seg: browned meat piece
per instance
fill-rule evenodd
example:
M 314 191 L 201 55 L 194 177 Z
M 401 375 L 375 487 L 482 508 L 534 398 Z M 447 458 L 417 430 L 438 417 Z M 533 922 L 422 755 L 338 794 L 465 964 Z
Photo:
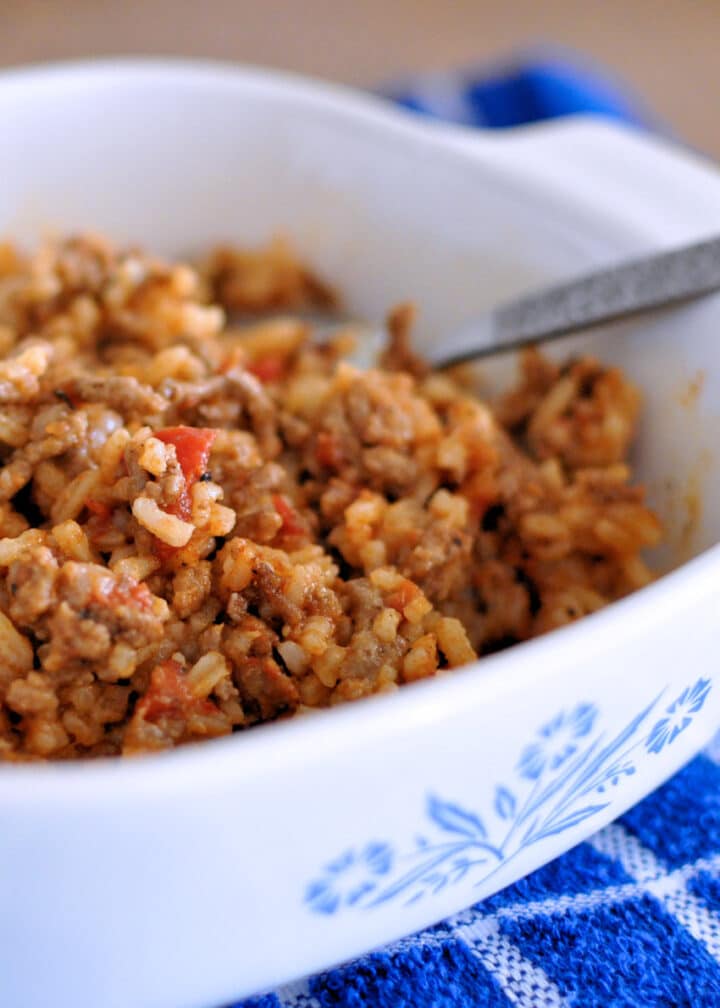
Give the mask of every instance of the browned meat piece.
M 298 706 L 300 699 L 297 687 L 289 676 L 283 672 L 279 665 L 270 657 L 260 658 L 248 657 L 238 664 L 233 677 L 239 690 L 244 709 L 258 720 L 264 720 L 293 712 Z
M 71 412 L 64 407 L 56 405 L 49 410 L 43 410 L 35 420 L 31 429 L 32 439 L 22 447 L 13 452 L 0 472 L 0 500 L 6 500 L 13 496 L 29 482 L 35 469 L 39 463 L 62 455 L 86 442 L 88 437 L 88 417 L 83 411 Z
M 414 305 L 407 303 L 399 305 L 390 312 L 387 319 L 387 326 L 389 338 L 388 346 L 380 357 L 380 366 L 390 371 L 404 371 L 420 378 L 424 377 L 428 372 L 429 368 L 426 362 L 413 351 L 411 340 L 411 333 L 416 314 Z
M 42 545 L 25 551 L 21 557 L 10 565 L 6 579 L 9 601 L 9 615 L 19 627 L 32 628 L 52 607 L 56 601 L 56 582 L 59 571 L 59 565 L 51 550 Z
M 232 313 L 242 314 L 259 310 L 278 309 L 299 309 L 309 306 L 333 308 L 337 300 L 335 293 L 299 261 L 284 241 L 277 239 L 258 251 L 242 251 L 221 245 L 209 256 L 203 268 L 209 284 L 212 298 Z
M 469 532 L 448 526 L 430 524 L 417 546 L 412 549 L 405 560 L 400 563 L 401 572 L 420 586 L 426 596 L 434 602 L 441 602 L 459 590 L 466 583 L 473 543 L 473 539 Z
M 167 400 L 153 390 L 150 386 L 141 384 L 134 376 L 113 376 L 108 378 L 90 377 L 78 377 L 66 383 L 62 390 L 69 398 L 82 402 L 93 402 L 102 403 L 117 411 L 127 419 L 136 418 L 157 418 L 167 407 Z
M 383 446 L 378 446 L 364 450 L 361 457 L 363 469 L 369 478 L 367 483 L 374 487 L 383 487 L 387 493 L 397 496 L 401 496 L 407 492 L 412 491 L 419 475 L 419 467 L 417 461 L 413 458 L 395 448 Z
M 31 630 L 39 640 L 46 641 L 39 653 L 43 668 L 54 673 L 65 671 L 76 662 L 98 662 L 98 672 L 102 679 L 107 675 L 103 665 L 115 645 L 124 644 L 135 650 L 160 641 L 163 636 L 163 623 L 168 617 L 168 608 L 165 601 L 152 595 L 146 586 L 125 575 L 116 575 L 105 568 L 94 564 L 67 562 L 60 567 L 48 547 L 36 547 L 9 566 L 7 584 L 10 601 L 9 613 L 18 626 Z
M 228 373 L 227 378 L 231 395 L 235 395 L 242 404 L 249 418 L 250 424 L 265 459 L 274 459 L 282 448 L 277 433 L 277 411 L 273 402 L 258 379 L 250 373 L 236 368 Z
M 164 601 L 153 596 L 145 585 L 125 575 L 117 575 L 98 565 L 69 562 L 63 565 L 56 583 L 57 594 L 64 599 L 71 608 L 106 627 L 113 642 L 122 639 L 138 649 L 162 638 L 163 632 L 162 623 L 167 619 L 168 607 Z

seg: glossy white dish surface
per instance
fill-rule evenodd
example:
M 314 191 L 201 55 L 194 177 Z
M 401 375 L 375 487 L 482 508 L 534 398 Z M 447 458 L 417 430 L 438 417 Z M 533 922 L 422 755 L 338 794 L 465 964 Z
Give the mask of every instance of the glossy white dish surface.
M 720 641 L 720 474 L 715 453 L 720 427 L 720 299 L 714 297 L 640 324 L 567 342 L 553 352 L 568 353 L 585 346 L 625 368 L 647 397 L 635 462 L 669 530 L 656 562 L 674 571 L 632 597 L 561 631 L 393 694 L 158 757 L 80 765 L 0 768 L 0 972 L 4 1005 L 86 1008 L 210 1008 L 362 953 L 468 906 L 574 845 L 659 785 L 707 741 L 720 720 L 720 682 L 715 657 Z M 582 120 L 490 136 L 424 123 L 351 92 L 251 70 L 172 63 L 102 63 L 5 73 L 0 78 L 0 231 L 34 241 L 43 231 L 88 228 L 179 256 L 221 239 L 252 243 L 280 231 L 347 295 L 349 307 L 374 320 L 398 299 L 414 298 L 420 308 L 420 339 L 429 340 L 499 299 L 625 255 L 708 236 L 720 223 L 720 178 L 709 166 L 671 147 L 613 126 Z M 487 382 L 503 382 L 507 363 L 487 369 Z

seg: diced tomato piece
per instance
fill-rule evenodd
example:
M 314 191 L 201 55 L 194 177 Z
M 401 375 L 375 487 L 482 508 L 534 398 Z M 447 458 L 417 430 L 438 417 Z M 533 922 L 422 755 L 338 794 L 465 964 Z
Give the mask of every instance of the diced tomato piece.
M 285 370 L 285 359 L 277 355 L 268 355 L 259 358 L 251 362 L 246 365 L 248 371 L 255 375 L 261 382 L 266 383 L 280 380 L 284 376 Z
M 110 518 L 112 514 L 112 507 L 106 502 L 100 501 L 93 499 L 88 499 L 85 503 L 86 508 L 94 515 L 107 522 Z
M 152 721 L 165 714 L 178 713 L 194 699 L 182 677 L 182 670 L 180 664 L 173 659 L 169 659 L 156 666 L 152 671 L 150 685 L 145 695 L 138 703 L 136 711 L 143 719 Z
M 132 583 L 128 580 L 127 584 L 123 582 L 114 585 L 103 599 L 109 606 L 130 605 L 140 610 L 149 611 L 153 608 L 153 597 L 147 586 L 142 582 Z
M 304 535 L 307 531 L 304 523 L 296 511 L 283 495 L 275 494 L 272 499 L 275 508 L 282 520 L 282 532 L 288 535 Z
M 402 613 L 407 605 L 420 595 L 420 590 L 416 584 L 406 579 L 402 582 L 400 586 L 392 591 L 385 599 L 386 605 L 395 609 Z
M 164 715 L 185 716 L 191 709 L 207 713 L 214 712 L 217 708 L 209 701 L 201 700 L 193 696 L 188 687 L 180 664 L 175 659 L 168 659 L 155 667 L 152 671 L 150 685 L 145 695 L 139 702 L 135 712 L 144 720 L 153 721 Z
M 344 458 L 340 444 L 336 436 L 329 432 L 321 431 L 317 435 L 315 453 L 317 459 L 320 464 L 328 468 L 340 468 Z
M 153 433 L 156 438 L 175 447 L 177 458 L 189 488 L 194 484 L 207 469 L 209 457 L 212 445 L 217 435 L 217 430 L 184 426 L 166 428 Z
M 162 429 L 153 433 L 156 438 L 175 447 L 176 456 L 185 479 L 185 487 L 167 511 L 185 521 L 190 521 L 192 513 L 190 492 L 192 487 L 207 470 L 208 462 L 212 445 L 217 435 L 217 430 L 184 426 Z M 176 554 L 177 548 L 163 543 L 156 539 L 154 545 L 154 552 L 164 562 Z

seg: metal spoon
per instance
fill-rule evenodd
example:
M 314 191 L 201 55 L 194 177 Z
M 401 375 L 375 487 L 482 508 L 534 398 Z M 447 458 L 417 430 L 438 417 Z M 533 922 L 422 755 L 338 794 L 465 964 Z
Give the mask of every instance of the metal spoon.
M 545 341 L 691 299 L 720 289 L 720 237 L 665 252 L 631 260 L 522 297 L 500 306 L 451 332 L 423 351 L 424 358 L 439 368 Z

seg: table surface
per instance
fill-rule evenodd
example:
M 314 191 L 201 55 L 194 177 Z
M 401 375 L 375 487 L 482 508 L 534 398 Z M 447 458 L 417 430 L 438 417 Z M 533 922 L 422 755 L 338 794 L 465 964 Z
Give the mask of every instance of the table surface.
M 0 0 L 0 65 L 114 54 L 158 54 L 209 57 L 270 65 L 362 86 L 377 85 L 403 73 L 460 66 L 495 59 L 500 55 L 547 43 L 570 47 L 615 70 L 689 143 L 720 160 L 720 116 L 715 115 L 715 102 L 720 90 L 720 61 L 716 44 L 720 35 L 720 0 L 507 0 L 502 4 L 478 0 L 189 0 Z

